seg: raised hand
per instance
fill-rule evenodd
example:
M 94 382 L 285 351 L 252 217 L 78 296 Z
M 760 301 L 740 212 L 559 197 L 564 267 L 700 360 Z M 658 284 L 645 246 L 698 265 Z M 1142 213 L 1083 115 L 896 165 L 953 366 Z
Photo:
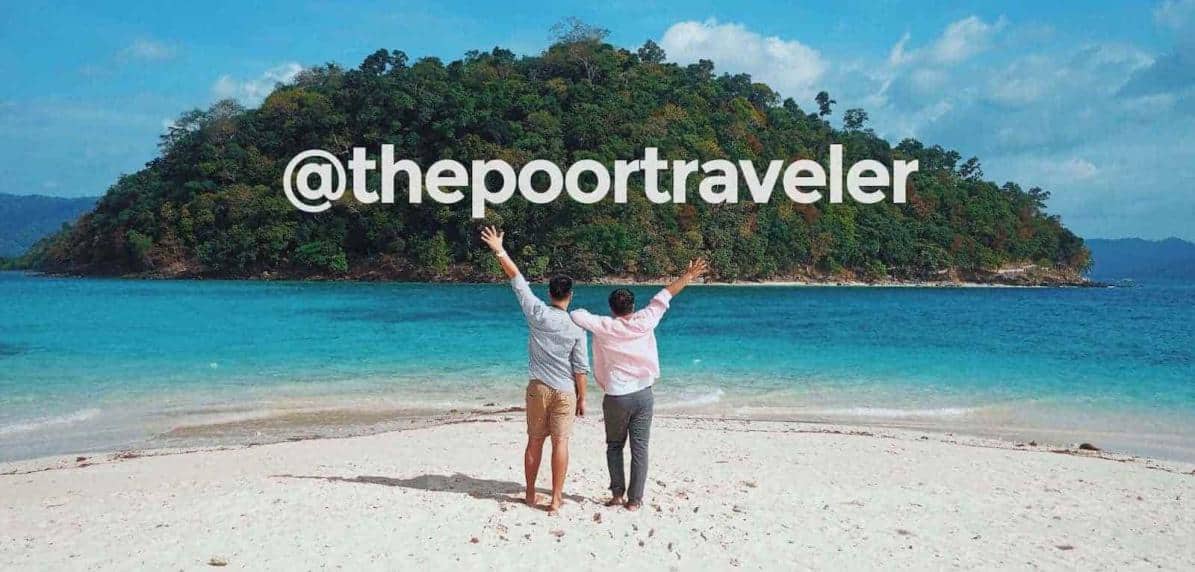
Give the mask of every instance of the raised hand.
M 482 229 L 481 236 L 481 240 L 491 248 L 496 253 L 503 252 L 504 250 L 503 246 L 504 232 L 503 232 L 492 226 L 487 226 Z
M 507 278 L 513 278 L 520 273 L 518 267 L 506 253 L 503 245 L 504 233 L 495 227 L 491 226 L 487 226 L 482 229 L 481 234 L 481 239 L 495 254 L 500 265 Z
M 679 294 L 685 287 L 690 282 L 708 270 L 708 264 L 702 257 L 691 261 L 683 274 L 674 281 L 665 287 L 673 296 Z

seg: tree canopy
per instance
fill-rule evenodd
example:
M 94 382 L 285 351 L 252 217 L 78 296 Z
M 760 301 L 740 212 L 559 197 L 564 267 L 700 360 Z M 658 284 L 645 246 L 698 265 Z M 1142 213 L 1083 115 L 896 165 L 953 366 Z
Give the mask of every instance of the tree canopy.
M 848 110 L 842 130 L 831 125 L 833 98 L 820 92 L 810 112 L 745 74 L 716 74 L 709 60 L 685 66 L 667 62 L 663 48 L 650 41 L 634 52 L 603 42 L 608 31 L 571 20 L 552 30 L 559 40 L 540 55 L 519 57 L 507 50 L 471 51 L 449 64 L 431 56 L 411 62 L 401 50 L 377 50 L 353 70 L 331 63 L 302 71 L 292 82 L 278 86 L 255 110 L 227 101 L 182 114 L 161 140 L 161 154 L 140 171 L 120 177 L 90 213 L 31 252 L 37 266 L 47 270 L 92 274 L 396 278 L 441 280 L 494 278 L 498 269 L 477 241 L 478 224 L 498 224 L 507 230 L 508 248 L 531 278 L 562 271 L 584 280 L 613 276 L 656 277 L 675 274 L 691 256 L 707 255 L 717 279 L 750 280 L 804 276 L 919 279 L 951 273 L 978 275 L 1016 262 L 1076 274 L 1090 263 L 1084 243 L 1045 210 L 1046 191 L 985 181 L 977 159 L 963 160 L 958 152 L 908 139 L 894 146 L 864 127 L 868 115 L 861 109 Z M 843 143 L 846 161 L 919 159 L 921 169 L 910 178 L 908 203 L 798 205 L 778 195 L 768 204 L 652 204 L 632 185 L 629 203 L 583 205 L 565 200 L 534 206 L 518 197 L 490 210 L 486 221 L 471 220 L 468 204 L 359 204 L 348 193 L 329 210 L 312 216 L 294 209 L 283 196 L 280 174 L 291 157 L 305 149 L 325 149 L 346 158 L 354 145 L 376 152 L 384 142 L 395 145 L 396 156 L 415 160 L 425 167 L 440 159 L 503 159 L 517 167 L 535 158 L 567 164 L 583 159 L 633 159 L 651 145 L 666 159 L 826 160 L 829 143 Z

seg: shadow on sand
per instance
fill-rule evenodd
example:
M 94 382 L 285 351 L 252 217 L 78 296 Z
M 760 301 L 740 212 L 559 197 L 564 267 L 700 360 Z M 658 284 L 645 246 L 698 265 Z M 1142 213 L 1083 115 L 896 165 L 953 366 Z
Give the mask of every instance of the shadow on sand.
M 523 503 L 524 484 L 512 482 L 477 478 L 461 473 L 450 475 L 440 475 L 428 474 L 405 479 L 379 476 L 362 476 L 350 477 L 282 474 L 272 476 L 278 478 L 319 480 L 358 484 L 366 484 L 405 488 L 435 492 L 448 492 L 465 494 L 473 498 L 493 500 L 502 503 Z M 582 496 L 565 494 L 563 498 L 575 502 L 589 500 Z M 538 489 L 541 494 L 550 495 L 550 491 Z

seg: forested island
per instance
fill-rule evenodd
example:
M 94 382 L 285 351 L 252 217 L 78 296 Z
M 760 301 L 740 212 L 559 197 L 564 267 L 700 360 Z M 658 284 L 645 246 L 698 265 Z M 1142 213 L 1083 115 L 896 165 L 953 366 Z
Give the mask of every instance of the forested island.
M 52 273 L 157 277 L 298 278 L 427 280 L 494 280 L 501 274 L 476 237 L 479 224 L 498 224 L 507 231 L 507 245 L 531 279 L 562 271 L 584 280 L 651 279 L 674 274 L 693 256 L 707 256 L 719 281 L 961 281 L 1080 284 L 1091 255 L 1082 241 L 1045 210 L 1048 191 L 986 181 L 977 159 L 908 138 L 893 146 L 868 128 L 865 110 L 845 110 L 841 130 L 831 126 L 835 103 L 825 91 L 806 107 L 744 74 L 716 74 L 713 61 L 678 66 L 651 40 L 634 52 L 605 43 L 605 31 L 574 22 L 560 30 L 558 40 L 540 55 L 520 57 L 505 49 L 469 53 L 450 64 L 430 56 L 413 62 L 401 51 L 377 50 L 353 70 L 332 63 L 303 70 L 292 82 L 279 86 L 254 110 L 228 100 L 183 114 L 161 139 L 161 154 L 136 173 L 122 176 L 91 211 L 68 228 L 38 243 L 19 264 Z M 306 149 L 326 149 L 346 158 L 354 145 L 376 150 L 384 143 L 395 145 L 397 155 L 428 165 L 440 159 L 503 159 L 516 166 L 538 158 L 565 164 L 588 158 L 607 163 L 636 157 L 644 147 L 659 147 L 661 158 L 753 160 L 809 158 L 825 164 L 830 143 L 843 144 L 847 160 L 918 160 L 921 169 L 910 178 L 907 204 L 800 204 L 781 198 L 765 204 L 651 204 L 632 183 L 629 203 L 584 205 L 565 200 L 537 206 L 518 198 L 490 209 L 485 221 L 471 220 L 468 204 L 359 204 L 349 192 L 324 213 L 300 213 L 282 196 L 281 173 L 291 157 Z

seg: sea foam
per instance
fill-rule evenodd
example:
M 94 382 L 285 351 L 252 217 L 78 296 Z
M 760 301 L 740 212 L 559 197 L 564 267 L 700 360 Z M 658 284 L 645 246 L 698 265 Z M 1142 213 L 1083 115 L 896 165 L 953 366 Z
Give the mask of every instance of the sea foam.
M 719 388 L 709 392 L 697 394 L 688 394 L 684 395 L 677 401 L 666 402 L 655 406 L 659 409 L 668 409 L 690 407 L 694 407 L 706 405 L 711 405 L 719 402 L 725 394 L 724 390 Z
M 7 435 L 31 432 L 51 427 L 74 424 L 94 418 L 101 413 L 99 409 L 92 408 L 76 411 L 65 415 L 48 417 L 0 426 L 0 435 Z
M 858 406 L 856 407 L 808 410 L 804 412 L 813 415 L 862 417 L 875 418 L 903 418 L 926 417 L 934 418 L 943 417 L 958 417 L 977 412 L 980 408 L 968 407 L 953 407 L 906 409 Z

